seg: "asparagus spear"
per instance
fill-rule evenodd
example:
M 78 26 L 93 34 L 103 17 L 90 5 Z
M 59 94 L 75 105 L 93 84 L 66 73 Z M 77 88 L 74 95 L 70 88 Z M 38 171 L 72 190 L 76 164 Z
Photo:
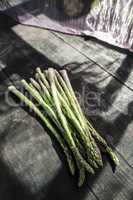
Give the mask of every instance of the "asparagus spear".
M 30 87 L 30 85 L 24 80 L 21 81 L 26 90 L 30 93 L 35 100 L 43 107 L 44 111 L 48 112 L 46 113 L 50 115 L 50 118 L 52 115 L 52 118 L 56 120 L 56 115 L 52 108 L 46 103 L 45 103 L 43 99 L 39 93 L 35 88 Z
M 27 82 L 26 84 L 24 80 L 24 83 L 23 83 L 26 89 L 28 89 L 28 90 L 32 96 L 36 99 L 35 94 L 36 91 L 37 101 L 39 104 L 40 102 L 40 96 L 39 98 L 40 94 L 38 94 L 36 90 L 32 85 L 31 83 L 32 90 L 27 84 Z M 48 97 L 49 101 L 52 102 L 52 99 L 50 98 L 52 98 L 49 93 L 49 92 L 42 82 L 41 81 L 39 78 L 38 80 L 40 84 L 39 87 L 41 84 L 41 89 L 42 87 L 44 91 L 45 89 L 46 97 Z M 74 137 L 76 141 L 76 143 L 80 150 L 82 148 L 84 148 L 80 146 L 82 146 L 76 137 L 75 130 L 73 132 Z M 52 119 L 56 120 L 56 124 L 60 130 L 61 127 L 61 123 L 60 125 L 58 119 L 54 114 Z M 47 102 L 47 99 L 45 99 L 48 104 L 50 102 Z M 82 149 L 82 153 L 83 152 L 85 151 Z M 72 125 L 71 128 L 72 130 Z
M 66 107 L 67 107 L 67 112 L 69 112 L 68 115 L 69 113 L 71 117 L 75 122 L 76 124 L 76 125 L 80 131 L 81 132 L 81 136 L 83 139 L 84 143 L 87 148 L 89 148 L 89 145 L 91 145 L 90 143 L 87 147 L 87 142 L 84 141 L 88 138 L 83 138 L 84 134 L 82 129 L 81 128 L 78 123 L 78 121 L 75 121 L 75 117 L 74 116 L 70 109 L 69 110 L 69 106 L 68 108 L 67 105 L 65 101 L 63 102 L 65 106 Z M 96 164 L 94 160 L 93 162 L 93 160 L 89 158 L 89 161 L 92 165 L 93 166 L 96 168 L 98 168 L 97 164 Z M 47 80 L 43 81 L 43 83 L 40 81 L 39 82 L 44 89 L 45 90 L 47 90 L 47 88 L 44 88 L 44 84 L 42 84 L 47 82 L 45 81 Z M 89 150 L 88 156 L 89 155 L 90 158 L 90 154 L 92 154 L 92 152 L 93 148 L 90 152 Z M 38 70 L 38 71 L 41 75 L 41 70 L 39 69 Z M 44 75 L 42 79 L 44 80 L 45 79 Z M 57 83 L 57 81 L 56 80 L 58 80 L 54 77 L 56 82 Z M 59 87 L 61 91 L 62 91 L 61 87 Z M 38 78 L 37 78 L 38 80 L 40 79 Z M 60 97 L 62 98 L 61 95 Z
M 77 106 L 75 108 L 75 109 L 78 108 L 79 113 L 76 114 L 79 114 L 80 112 L 80 117 L 82 118 L 81 123 L 83 119 L 84 122 L 84 115 L 78 101 L 76 97 L 72 87 L 69 79 L 67 74 L 66 70 L 61 70 L 60 72 L 69 90 L 71 95 L 70 96 L 69 98 L 73 99 L 72 102 L 73 100 L 73 105 Z
M 62 105 L 64 108 L 66 112 L 65 112 L 68 118 L 70 118 L 74 126 L 76 127 L 77 131 L 76 133 L 81 135 L 80 136 L 80 137 L 87 152 L 88 157 L 88 161 L 93 167 L 98 168 L 98 167 L 95 161 L 94 154 L 95 154 L 94 151 L 95 151 L 92 146 L 92 142 L 91 144 L 89 138 L 85 136 L 84 132 L 77 120 L 73 113 L 69 107 L 66 102 L 58 92 L 58 94 L 59 98 L 62 103 Z
M 93 131 L 92 130 L 93 137 L 97 138 L 100 143 L 102 143 L 106 149 L 106 151 L 110 156 L 113 161 L 116 165 L 119 165 L 119 161 L 117 157 L 114 153 L 111 148 L 109 148 L 106 142 L 96 131 L 92 126 L 90 122 L 88 120 L 88 125 Z M 81 116 L 84 120 L 84 117 L 82 113 L 82 111 L 78 102 L 73 91 L 72 87 L 67 74 L 66 70 L 62 70 L 61 73 L 69 89 L 70 90 L 76 104 L 80 113 Z
M 88 125 L 93 131 L 92 130 L 93 137 L 97 138 L 99 142 L 103 144 L 104 146 L 105 148 L 106 146 L 106 151 L 110 156 L 115 164 L 118 165 L 119 163 L 119 161 L 117 157 L 114 153 L 111 148 L 109 148 L 106 142 L 95 130 L 92 126 L 90 122 L 88 120 Z M 73 97 L 79 111 L 82 118 L 83 120 L 84 118 L 84 117 L 82 113 L 82 111 L 78 102 L 73 91 L 72 87 L 67 74 L 66 70 L 62 70 L 61 73 L 71 93 Z
M 85 180 L 85 169 L 78 164 L 78 168 L 80 168 L 79 175 L 79 180 L 78 185 L 79 187 L 82 186 Z M 38 80 L 40 84 L 43 89 L 44 91 L 45 89 L 45 93 L 47 89 L 38 77 Z M 50 97 L 50 95 L 47 90 L 47 95 L 49 99 Z M 59 126 L 58 126 L 59 128 L 61 127 Z
M 84 183 L 85 179 L 85 169 L 83 168 L 82 167 L 79 179 L 79 181 L 78 185 L 80 186 Z M 50 95 L 47 89 L 41 81 L 39 78 L 38 80 L 40 84 L 43 89 L 44 91 L 45 89 L 46 94 L 46 98 L 48 95 L 48 99 L 51 100 L 50 97 Z M 81 145 L 78 141 L 77 139 L 78 147 L 80 146 L 81 148 Z M 60 129 L 60 124 L 56 123 L 56 124 Z M 46 91 L 47 91 L 47 92 L 46 93 Z M 56 119 L 56 121 L 57 121 L 57 120 Z M 76 140 L 76 137 L 75 138 Z
M 62 86 L 64 90 L 71 105 L 75 113 L 78 118 L 80 123 L 83 127 L 84 128 L 85 128 L 85 124 L 83 124 L 83 120 L 81 119 L 85 119 L 81 116 L 83 115 L 82 112 L 83 111 L 78 112 L 79 110 L 78 105 L 79 105 L 74 93 L 72 88 L 68 86 L 70 85 L 67 84 L 66 86 L 65 78 L 63 81 L 63 79 L 57 71 L 55 71 L 56 75 L 58 79 L 58 80 Z M 64 70 L 59 72 L 61 72 L 62 75 Z
M 90 130 L 92 135 L 98 142 L 98 143 L 102 145 L 102 146 L 101 150 L 107 153 L 110 157 L 116 166 L 119 165 L 119 161 L 117 157 L 113 151 L 108 145 L 104 138 L 102 138 L 100 134 L 95 130 L 88 120 L 87 119 L 88 126 Z
M 119 165 L 119 161 L 117 157 L 110 147 L 109 148 L 106 142 L 97 132 L 92 126 L 90 122 L 88 120 L 87 124 L 88 122 L 88 129 L 91 130 L 92 130 L 92 134 L 95 139 L 102 144 L 103 147 L 104 145 L 104 151 L 107 152 L 113 161 L 115 165 Z M 76 98 L 72 87 L 67 74 L 66 70 L 62 70 L 61 73 L 70 91 L 72 96 L 73 96 L 75 103 L 76 104 L 82 118 L 84 121 L 84 116 L 81 109 L 79 104 Z
M 35 82 L 37 81 L 32 78 L 30 78 L 31 83 L 39 92 L 41 89 L 41 88 L 39 84 L 37 83 L 39 82 Z
M 9 86 L 9 91 L 10 91 L 16 95 L 19 99 L 25 103 L 28 107 L 34 111 L 37 115 L 44 123 L 51 132 L 55 138 L 56 138 L 63 150 L 66 156 L 66 157 L 70 171 L 73 176 L 75 173 L 75 165 L 73 159 L 69 150 L 58 133 L 57 133 L 56 129 L 54 129 L 49 120 L 49 119 L 44 116 L 40 111 L 32 102 L 33 101 L 31 101 L 18 90 L 13 86 Z
M 62 96 L 69 106 L 70 106 L 70 103 L 67 97 L 67 96 L 64 91 L 58 80 L 56 76 L 55 77 L 55 83 L 57 87 L 59 92 Z
M 36 74 L 37 81 L 39 82 L 41 88 L 40 91 L 42 94 L 43 99 L 45 96 L 51 105 L 52 104 L 52 100 L 51 95 L 48 89 L 41 80 L 39 76 L 39 74 Z
M 44 86 L 45 84 L 48 89 L 49 89 L 49 84 L 47 80 L 44 75 L 44 73 L 42 73 L 41 69 L 38 67 L 36 70 L 41 79 L 44 84 Z
M 60 124 L 57 116 L 53 109 L 45 102 L 39 93 L 35 88 L 31 87 L 30 86 L 25 80 L 23 80 L 21 81 L 24 87 L 37 102 L 38 103 L 43 107 L 44 111 L 46 111 L 46 112 L 49 116 L 51 119 L 56 125 L 60 130 L 60 131 L 64 133 L 64 131 L 61 126 L 61 124 Z
M 38 79 L 38 80 L 41 85 L 44 90 L 45 88 L 45 92 L 47 89 L 44 85 L 44 82 L 43 84 L 39 78 Z M 49 95 L 47 90 L 47 95 L 50 99 L 50 93 Z M 83 172 L 82 171 L 82 173 L 83 173 Z
M 48 103 L 51 103 L 46 101 L 49 101 L 47 97 L 47 95 L 46 97 L 44 90 L 43 92 L 40 84 L 39 86 L 39 83 L 35 80 L 32 78 L 30 78 L 31 83 L 30 81 L 29 86 L 35 90 L 37 90 L 44 100 Z
M 90 153 L 89 151 L 89 156 L 92 156 L 92 160 L 94 157 L 96 161 L 99 166 L 103 166 L 103 164 L 101 154 L 94 140 L 89 132 L 88 133 L 86 121 L 79 104 L 76 98 L 71 85 L 68 77 L 65 70 L 62 70 L 61 73 L 64 77 L 62 78 L 65 78 L 65 83 L 64 81 L 57 71 L 55 72 L 57 76 L 57 77 L 61 84 L 70 102 L 72 107 L 75 112 L 76 116 L 78 119 L 80 123 L 80 124 L 84 130 L 85 135 L 87 130 L 88 134 L 87 140 L 89 144 L 89 148 L 91 148 Z M 82 138 L 83 137 L 82 135 L 84 134 L 81 134 Z M 85 144 L 87 144 L 86 142 Z M 91 147 L 92 145 L 92 149 Z
M 43 101 L 43 100 L 38 92 L 34 89 L 29 87 L 28 83 L 24 80 L 20 81 L 24 84 L 23 85 L 28 92 L 35 98 L 40 105 L 42 105 L 42 106 L 44 109 L 45 111 L 45 108 L 48 114 L 55 123 L 59 129 L 60 129 L 63 134 L 64 134 L 64 130 L 62 128 L 60 123 L 59 122 L 57 117 L 51 108 L 44 102 Z M 84 177 L 80 176 L 79 183 L 80 186 L 83 182 L 83 178 Z M 39 84 L 40 82 L 42 87 L 44 90 L 44 86 L 42 82 L 40 80 Z M 82 173 L 83 175 L 83 171 L 82 169 Z M 48 96 L 48 93 L 47 94 Z
M 79 164 L 78 167 L 79 168 L 80 168 L 79 172 L 79 176 L 78 185 L 80 187 L 84 184 L 85 180 L 85 170 L 82 166 L 81 168 Z
M 93 167 L 98 167 L 97 164 L 102 166 L 102 160 L 100 152 L 97 144 L 101 144 L 102 147 L 101 150 L 107 153 L 111 158 L 116 165 L 118 165 L 119 161 L 113 150 L 109 147 L 107 143 L 96 131 L 91 124 L 84 115 L 75 95 L 68 77 L 66 71 L 61 71 L 62 77 L 60 75 L 56 70 L 50 69 L 47 71 L 42 72 L 40 68 L 37 67 L 36 80 L 30 79 L 31 83 L 28 84 L 26 81 L 22 80 L 22 82 L 25 88 L 34 98 L 48 115 L 49 115 L 50 119 L 46 116 L 42 114 L 35 104 L 31 102 L 31 100 L 26 97 L 13 86 L 8 88 L 15 94 L 41 118 L 44 123 L 50 130 L 56 138 L 60 144 L 66 156 L 67 161 L 71 172 L 73 175 L 75 172 L 75 163 L 73 157 L 79 170 L 79 180 L 78 185 L 80 186 L 84 183 L 85 179 L 85 172 L 87 171 L 93 174 L 95 173 Z M 58 133 L 51 123 L 52 120 L 59 129 L 61 131 Z M 89 154 L 86 158 L 86 151 L 88 155 Z M 89 157 L 88 161 L 85 160 Z
M 49 75 L 51 90 L 52 94 L 56 108 L 58 114 L 58 118 L 59 117 L 63 127 L 65 131 L 65 134 L 63 135 L 71 149 L 75 158 L 77 165 L 79 169 L 79 172 L 81 168 L 84 168 L 91 173 L 94 174 L 94 171 L 92 167 L 84 160 L 76 146 L 74 140 L 73 140 L 71 132 L 67 121 L 64 115 L 63 114 L 61 107 L 60 102 L 58 98 L 57 91 L 54 80 L 54 70 L 50 68 L 49 67 L 48 73 L 49 71 Z

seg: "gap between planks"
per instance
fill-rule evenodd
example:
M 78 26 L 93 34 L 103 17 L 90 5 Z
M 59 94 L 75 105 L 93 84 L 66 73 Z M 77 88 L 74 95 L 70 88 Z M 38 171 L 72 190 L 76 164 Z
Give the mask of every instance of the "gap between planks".
M 122 81 L 121 77 L 117 76 L 118 75 L 105 68 L 105 66 L 99 63 L 93 59 L 88 56 L 85 52 L 80 50 L 80 48 L 78 49 L 79 48 L 75 46 L 71 43 L 73 42 L 69 42 L 69 37 L 76 37 L 76 41 L 77 39 L 79 43 L 84 43 L 85 46 L 85 42 L 80 40 L 78 36 L 77 37 L 75 36 L 66 35 L 64 34 L 51 31 L 50 31 L 53 35 L 57 37 L 65 43 L 70 46 L 86 58 L 98 66 L 104 71 L 106 72 L 118 81 L 124 85 L 133 92 L 133 88 L 131 87 L 129 83 L 126 83 Z M 86 44 L 86 47 L 89 48 L 89 46 L 90 45 Z M 82 40 L 84 39 L 82 38 L 81 38 Z M 105 46 L 104 48 L 106 48 Z M 115 64 L 115 61 L 114 62 Z

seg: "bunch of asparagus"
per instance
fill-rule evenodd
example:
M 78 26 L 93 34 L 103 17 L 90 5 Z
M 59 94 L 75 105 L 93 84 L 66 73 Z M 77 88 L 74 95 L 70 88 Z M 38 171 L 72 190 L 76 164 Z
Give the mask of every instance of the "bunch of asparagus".
M 116 166 L 119 164 L 119 160 L 113 151 L 108 145 L 107 143 L 93 127 L 87 119 L 83 113 L 74 93 L 66 71 L 61 69 L 60 73 L 53 68 L 43 71 L 39 68 L 36 69 L 35 79 L 31 78 L 29 83 L 23 79 L 21 82 L 26 91 L 33 97 L 34 101 L 32 101 L 26 96 L 13 86 L 9 86 L 9 90 L 13 93 L 31 109 L 35 112 L 37 116 L 41 119 L 53 135 L 57 140 L 61 147 L 65 155 L 71 174 L 74 175 L 77 168 L 78 169 L 79 175 L 78 186 L 82 186 L 85 180 L 86 172 L 94 174 L 98 168 L 103 167 L 102 155 L 100 154 L 103 152 L 108 154 Z

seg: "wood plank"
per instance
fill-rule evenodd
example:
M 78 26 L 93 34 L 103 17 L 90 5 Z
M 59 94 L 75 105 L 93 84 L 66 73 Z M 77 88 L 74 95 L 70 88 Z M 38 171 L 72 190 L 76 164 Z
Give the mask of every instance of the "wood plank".
M 93 83 L 95 88 L 96 83 L 94 82 L 99 82 L 98 88 L 97 86 L 97 91 L 99 86 L 99 93 L 103 93 L 103 100 L 101 101 L 105 101 L 104 105 L 107 104 L 103 110 L 106 109 L 105 110 L 105 115 L 109 115 L 110 117 L 111 113 L 113 118 L 117 117 L 121 112 L 124 114 L 127 107 L 131 102 L 132 96 L 133 93 L 116 80 L 110 76 L 109 76 L 107 72 L 104 71 L 96 65 L 91 61 L 87 61 L 85 57 L 75 50 L 58 38 L 52 34 L 48 31 L 43 31 L 45 30 L 40 29 L 25 27 L 20 25 L 20 26 L 15 27 L 14 29 L 17 33 L 19 35 L 33 47 L 35 47 L 43 55 L 44 53 L 45 57 L 48 57 L 53 63 L 56 58 L 56 63 L 61 66 L 62 64 L 62 60 L 64 60 L 63 64 L 72 63 L 76 61 L 76 63 L 88 62 L 86 63 L 88 64 L 84 65 L 80 64 L 75 67 L 77 67 L 75 73 L 74 77 L 79 75 L 81 77 L 82 71 L 84 75 L 85 73 L 86 78 L 83 79 L 88 81 L 92 82 L 91 86 Z M 110 100 L 112 97 L 113 95 L 113 102 L 108 103 L 110 97 Z M 111 103 L 114 104 L 114 107 L 111 107 Z M 64 49 L 63 50 L 59 54 L 60 49 Z M 68 51 L 69 52 L 71 52 L 69 57 Z M 108 110 L 109 105 L 111 108 Z M 72 68 L 71 64 L 69 68 Z M 106 100 L 108 100 L 107 102 L 106 104 Z M 115 115 L 112 113 L 116 113 Z M 81 86 L 78 87 L 81 88 Z M 42 46 L 43 43 L 43 48 Z M 52 47 L 54 46 L 55 48 Z M 87 68 L 86 70 L 84 69 Z M 101 112 L 104 113 L 103 111 Z M 110 111 L 110 116 L 109 114 Z M 110 119 L 113 120 L 115 119 Z
M 45 56 L 40 53 L 11 32 L 10 30 L 8 33 L 3 34 L 0 38 L 0 45 L 2 40 L 4 39 L 8 41 L 12 38 L 13 44 L 11 48 L 11 52 L 4 54 L 0 59 L 0 94 L 2 94 L 0 97 L 0 135 L 1 139 L 0 143 L 1 151 L 0 166 L 4 168 L 0 174 L 0 183 L 5 187 L 0 189 L 0 195 L 3 200 L 6 195 L 7 199 L 15 198 L 30 200 L 31 199 L 52 199 L 53 197 L 57 199 L 64 199 L 66 200 L 71 198 L 79 200 L 83 198 L 88 194 L 90 200 L 97 200 L 95 196 L 88 187 L 86 187 L 80 190 L 76 187 L 77 182 L 68 172 L 67 166 L 63 157 L 55 141 L 51 140 L 49 136 L 39 122 L 34 117 L 29 115 L 26 111 L 19 107 L 12 106 L 15 102 L 10 95 L 7 101 L 5 98 L 5 92 L 7 92 L 7 87 L 12 84 L 18 85 L 21 78 L 27 78 L 32 75 L 32 73 L 37 64 L 43 64 L 43 62 L 47 65 L 53 66 L 53 62 L 48 60 Z M 8 175 L 8 171 L 12 171 L 12 175 Z M 26 187 L 29 192 L 24 192 Z M 19 191 L 17 194 L 13 191 Z M 13 56 L 9 55 L 13 52 Z M 22 197 L 19 197 L 20 193 Z M 7 196 L 8 193 L 9 198 Z
M 81 102 L 85 112 L 89 119 L 91 119 L 95 126 L 110 143 L 114 146 L 116 146 L 116 150 L 120 153 L 119 155 L 120 163 L 120 167 L 118 167 L 117 172 L 113 175 L 108 164 L 101 173 L 100 172 L 96 179 L 88 182 L 92 185 L 92 188 L 97 197 L 101 200 L 109 199 L 110 200 L 116 199 L 117 200 L 122 199 L 124 200 L 132 198 L 133 188 L 132 184 L 133 166 L 133 161 L 132 156 L 133 152 L 132 141 L 133 135 L 132 131 L 133 127 L 133 120 L 132 104 L 133 92 L 113 78 L 108 76 L 108 74 L 95 65 L 95 68 L 92 73 L 92 67 L 85 65 L 87 66 L 78 66 L 77 68 L 71 69 L 71 73 L 72 83 Z M 88 101 L 89 95 L 91 99 Z
M 69 45 L 60 42 L 62 41 L 59 39 L 50 32 L 46 30 L 40 29 L 35 28 L 31 27 L 30 28 L 25 26 L 18 25 L 13 28 L 13 31 L 19 36 L 23 39 L 30 45 L 43 55 L 44 55 L 55 63 L 62 66 L 66 64 L 68 64 L 68 62 L 72 62 L 76 60 L 79 60 L 79 52 L 77 52 Z M 84 57 L 85 56 L 80 56 L 80 62 L 84 62 L 85 60 L 89 60 Z M 28 36 L 27 34 L 28 32 Z M 64 45 L 61 45 L 62 44 Z
M 113 176 L 108 164 L 96 177 L 92 178 L 90 177 L 88 184 L 92 186 L 97 199 L 107 199 L 107 195 L 111 199 L 129 199 L 132 192 L 132 172 L 133 174 L 132 165 L 132 147 L 128 148 L 128 143 L 131 144 L 132 134 L 131 135 L 132 123 L 132 114 L 130 108 L 132 104 L 132 97 L 133 93 L 128 88 L 124 86 L 103 70 L 97 65 L 93 62 L 89 60 L 83 55 L 73 48 L 58 38 L 53 36 L 50 32 L 39 29 L 31 28 L 22 26 L 14 27 L 14 31 L 26 41 L 30 47 L 34 47 L 35 49 L 43 55 L 54 63 L 54 60 L 60 66 L 63 64 L 72 63 L 76 61 L 76 65 L 70 65 L 71 75 L 71 80 L 75 89 L 82 98 L 83 103 L 85 100 L 85 107 L 87 107 L 87 114 L 89 111 L 89 117 L 96 125 L 97 129 L 101 131 L 107 138 L 112 144 L 116 145 L 116 149 L 122 154 L 122 158 L 120 155 L 120 161 L 123 168 L 118 168 L 117 173 Z M 97 101 L 98 98 L 92 99 L 90 103 L 86 99 L 89 90 L 93 94 L 100 95 L 100 105 Z M 29 57 L 29 63 L 23 69 L 24 75 L 27 67 L 29 67 L 29 72 L 32 61 Z M 91 199 L 90 196 L 93 193 L 87 193 L 85 199 Z M 92 113 L 92 104 L 94 109 L 95 108 L 98 113 L 95 116 L 93 111 Z M 16 76 L 15 80 L 19 80 L 21 78 L 19 72 Z M 15 70 L 11 75 L 12 81 L 15 73 Z M 14 52 L 19 49 L 14 46 Z M 126 112 L 129 108 L 130 112 L 127 114 Z M 8 159 L 7 154 L 5 149 L 5 154 Z M 59 52 L 60 48 L 62 50 L 60 54 Z M 88 64 L 79 64 L 85 62 Z M 91 110 L 89 110 L 89 106 L 91 106 Z M 31 48 L 30 49 L 26 52 L 30 52 Z M 107 135 L 107 132 L 112 133 Z M 126 146 L 123 149 L 123 144 Z M 12 63 L 16 62 L 14 60 Z M 9 70 L 8 72 L 10 77 Z M 110 102 L 111 97 L 112 101 Z M 16 152 L 14 155 L 16 156 Z
M 87 116 L 91 118 L 94 122 L 99 130 L 106 136 L 110 143 L 114 144 L 118 150 L 125 158 L 132 165 L 132 141 L 133 134 L 132 134 L 131 130 L 133 126 L 132 119 L 133 113 L 131 108 L 132 106 L 133 92 L 128 89 L 128 88 L 124 86 L 115 79 L 108 75 L 108 73 L 103 71 L 96 65 L 92 72 L 92 68 L 88 63 L 78 66 L 75 70 L 75 67 L 70 66 L 71 74 L 71 80 L 79 99 L 80 103 L 82 103 L 82 107 Z M 90 97 L 90 102 L 89 100 Z
M 110 48 L 108 47 L 103 46 L 99 44 L 94 41 L 88 40 L 90 41 L 85 41 L 83 38 L 69 35 L 62 34 L 60 33 L 52 32 L 52 33 L 75 49 L 83 55 L 94 62 L 101 68 L 106 71 L 110 74 L 115 77 L 128 87 L 132 89 L 133 89 L 133 74 L 132 70 L 133 66 L 133 57 L 132 55 L 128 55 L 128 57 L 126 54 Z

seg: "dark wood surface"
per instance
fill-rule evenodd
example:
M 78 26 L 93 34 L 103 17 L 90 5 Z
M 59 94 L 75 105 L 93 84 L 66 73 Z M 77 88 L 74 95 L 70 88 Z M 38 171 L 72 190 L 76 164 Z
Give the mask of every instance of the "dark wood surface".
M 133 200 L 133 110 L 133 56 L 125 52 L 92 39 L 85 40 L 84 38 L 57 33 L 42 29 L 32 27 L 28 27 L 17 24 L 4 17 L 3 16 L 0 25 L 0 140 L 1 149 L 0 164 L 1 168 L 0 173 L 0 182 L 3 186 L 0 190 L 0 197 L 2 200 L 17 199 L 35 199 L 60 200 L 64 199 L 91 200 Z M 84 187 L 80 189 L 77 188 L 75 179 L 70 176 L 59 149 L 57 145 L 52 142 L 49 136 L 38 120 L 37 120 L 25 110 L 18 106 L 12 106 L 16 101 L 10 95 L 7 99 L 7 86 L 13 84 L 18 85 L 20 80 L 24 78 L 26 79 L 34 75 L 34 71 L 37 66 L 44 68 L 51 66 L 59 69 L 65 66 L 68 70 L 74 90 L 79 94 L 82 101 L 82 106 L 88 117 L 99 131 L 115 149 L 121 162 L 114 175 L 109 164 L 105 162 L 105 167 L 97 173 L 94 177 L 89 176 Z M 96 98 L 91 99 L 90 105 L 87 98 L 88 92 L 96 95 Z

